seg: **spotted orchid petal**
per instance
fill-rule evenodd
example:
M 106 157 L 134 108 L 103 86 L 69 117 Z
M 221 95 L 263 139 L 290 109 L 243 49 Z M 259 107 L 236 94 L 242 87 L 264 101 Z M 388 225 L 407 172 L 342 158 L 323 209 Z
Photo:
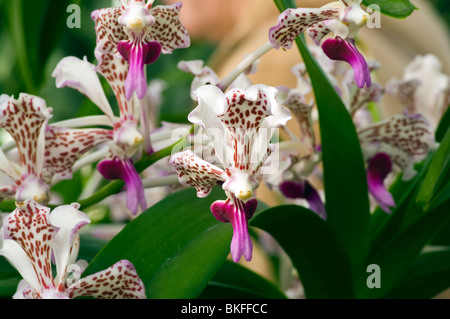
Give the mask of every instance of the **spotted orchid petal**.
M 347 38 L 349 31 L 347 25 L 337 20 L 327 20 L 316 23 L 307 29 L 308 36 L 312 39 L 315 44 L 319 46 L 323 38 L 331 32 L 336 36 L 343 38 Z
M 67 299 L 82 296 L 91 296 L 101 298 L 145 298 L 143 283 L 138 277 L 133 265 L 129 262 L 124 260 L 117 263 L 104 271 L 82 279 L 73 281 L 66 277 L 69 264 L 75 260 L 78 250 L 79 239 L 78 235 L 79 229 L 90 222 L 88 216 L 78 210 L 79 205 L 75 204 L 57 207 L 51 213 L 49 208 L 42 206 L 31 200 L 16 204 L 17 208 L 14 212 L 5 217 L 2 230 L 4 239 L 1 243 L 0 254 L 6 257 L 22 276 L 25 281 L 21 281 L 14 298 L 21 299 Z M 57 277 L 53 279 L 51 263 L 53 254 L 55 258 Z
M 111 180 L 119 179 L 124 181 L 127 188 L 127 207 L 133 215 L 137 215 L 139 207 L 143 211 L 147 209 L 147 205 L 142 181 L 131 160 L 127 158 L 122 159 L 115 157 L 112 159 L 106 159 L 101 161 L 97 166 L 97 168 L 104 178 Z
M 158 42 L 161 46 L 163 54 L 170 54 L 176 49 L 186 48 L 190 46 L 190 38 L 187 31 L 179 20 L 179 13 L 183 4 L 179 2 L 172 5 L 160 5 L 153 7 L 150 11 L 151 15 L 155 18 L 155 22 L 150 28 L 148 35 L 149 40 Z
M 179 181 L 182 185 L 194 187 L 197 191 L 197 196 L 201 198 L 208 196 L 217 181 L 225 181 L 228 177 L 224 170 L 203 160 L 192 152 L 189 149 L 188 151 L 180 152 L 173 155 L 170 159 L 170 165 L 175 168 L 178 175 Z
M 299 181 L 291 180 L 287 180 L 282 182 L 279 186 L 280 191 L 286 198 L 293 199 L 305 199 L 308 203 L 311 210 L 318 214 L 321 218 L 326 219 L 327 217 L 325 207 L 317 190 L 306 180 Z
M 296 119 L 299 125 L 301 134 L 301 141 L 310 147 L 312 153 L 315 149 L 315 145 L 316 145 L 314 129 L 313 130 L 312 114 L 313 104 L 308 104 L 306 101 L 304 96 L 294 91 L 289 93 L 287 97 L 283 100 L 283 104 L 290 110 Z
M 333 60 L 344 61 L 350 64 L 354 72 L 355 80 L 358 86 L 362 89 L 364 86 L 371 87 L 371 80 L 370 71 L 367 63 L 365 59 L 362 55 L 357 49 L 353 39 L 344 39 L 337 37 L 333 39 L 326 39 L 322 44 L 322 48 L 324 52 L 329 58 Z
M 114 114 L 108 101 L 105 94 L 96 71 L 95 70 L 95 66 L 87 61 L 85 56 L 83 60 L 76 57 L 64 57 L 58 64 L 52 74 L 52 75 L 56 80 L 56 84 L 57 88 L 70 87 L 77 90 L 88 98 L 99 107 L 102 112 L 110 118 L 112 123 L 114 120 Z
M 248 230 L 248 220 L 250 220 L 256 209 L 258 203 L 256 199 L 252 199 L 246 203 L 232 197 L 232 200 L 228 199 L 224 201 L 215 201 L 211 206 L 211 211 L 216 218 L 218 220 L 222 222 L 231 222 L 233 229 L 233 235 L 230 248 L 231 254 L 234 262 L 238 263 L 242 256 L 249 262 L 252 258 L 253 245 Z
M 35 291 L 40 295 L 46 290 L 51 290 L 55 288 L 52 275 L 51 260 L 51 246 L 55 233 L 54 228 L 49 225 L 49 215 L 50 209 L 40 205 L 31 199 L 25 201 L 16 203 L 16 209 L 5 218 L 3 227 L 4 239 L 2 253 L 10 262 L 14 266 L 19 270 L 22 276 Z
M 0 127 L 4 128 L 11 136 L 15 142 L 19 153 L 20 160 L 20 172 L 12 174 L 11 169 L 4 169 L 5 174 L 9 172 L 16 185 L 16 189 L 15 200 L 22 201 L 30 198 L 42 203 L 48 198 L 47 194 L 49 187 L 41 180 L 41 176 L 44 159 L 45 137 L 45 131 L 48 121 L 51 117 L 51 108 L 47 108 L 45 101 L 38 97 L 26 94 L 20 94 L 17 100 L 12 97 L 8 98 L 2 98 L 2 102 L 0 106 Z
M 414 60 L 406 66 L 402 80 L 393 79 L 387 83 L 386 88 L 387 93 L 396 95 L 410 113 L 421 113 L 430 121 L 433 127 L 437 127 L 440 119 L 450 103 L 450 77 L 442 72 L 442 64 L 437 57 L 431 54 L 421 56 L 416 56 Z
M 336 19 L 340 18 L 341 9 L 332 7 L 323 7 L 321 8 L 306 8 L 288 9 L 280 14 L 278 18 L 278 24 L 269 30 L 269 39 L 272 45 L 276 49 L 282 48 L 286 49 L 290 49 L 294 40 L 302 33 L 311 26 L 321 21 Z
M 123 77 L 126 81 L 124 90 L 126 100 L 130 100 L 132 95 L 136 90 L 138 98 L 143 99 L 146 93 L 146 81 L 144 71 L 144 65 L 155 61 L 161 52 L 165 54 L 170 53 L 175 49 L 188 47 L 190 43 L 189 36 L 180 22 L 178 17 L 181 3 L 168 6 L 160 6 L 152 7 L 150 2 L 145 4 L 141 1 L 131 1 L 116 8 L 109 8 L 97 10 L 92 13 L 92 17 L 96 23 L 97 40 L 96 57 L 99 62 L 99 70 L 109 81 L 115 91 L 120 91 L 113 75 L 118 73 L 118 78 Z M 126 102 L 121 100 L 122 105 Z
M 15 184 L 11 185 L 9 185 L 0 187 L 0 201 L 2 201 L 5 199 L 14 198 L 16 193 L 16 188 L 17 188 Z
M 202 126 L 208 135 L 216 130 L 223 135 L 214 136 L 214 146 L 224 167 L 252 172 L 260 163 L 257 159 L 266 158 L 268 144 L 274 129 L 286 124 L 291 117 L 289 110 L 279 104 L 276 98 L 277 89 L 262 85 L 254 85 L 246 90 L 238 89 L 232 89 L 224 93 L 217 87 L 210 85 L 204 85 L 194 92 L 198 98 L 199 105 L 189 114 L 188 119 L 193 123 Z M 260 129 L 267 129 L 267 136 L 258 140 L 256 138 Z
M 70 298 L 74 298 L 86 296 L 91 296 L 100 299 L 145 299 L 146 297 L 144 284 L 138 275 L 132 263 L 126 260 L 121 260 L 112 266 L 104 270 L 81 279 L 77 281 L 67 288 L 67 292 Z
M 254 178 L 262 164 L 270 154 L 270 140 L 276 128 L 286 124 L 291 117 L 289 110 L 279 104 L 276 99 L 277 89 L 261 85 L 254 85 L 246 90 L 238 89 L 232 89 L 224 93 L 216 87 L 211 85 L 201 87 L 195 92 L 198 97 L 199 106 L 190 113 L 188 118 L 192 123 L 200 125 L 206 130 L 206 134 L 214 141 L 214 148 L 221 163 L 231 177 L 223 184 L 224 190 L 234 193 L 238 199 L 246 200 L 253 196 L 254 190 L 258 185 Z
M 370 160 L 367 171 L 367 175 L 368 187 L 369 191 L 372 195 L 380 207 L 387 213 L 391 213 L 390 207 L 395 207 L 395 202 L 391 193 L 385 188 L 384 184 L 384 180 L 388 174 L 392 171 L 392 163 L 389 155 L 382 153 L 375 154 Z
M 28 174 L 38 175 L 42 167 L 39 167 L 38 163 L 42 163 L 43 152 L 39 144 L 40 137 L 42 128 L 46 125 L 51 116 L 51 108 L 47 108 L 45 101 L 38 97 L 26 94 L 20 94 L 17 100 L 12 97 L 8 100 L 4 100 L 0 107 L 0 127 L 6 130 L 14 140 L 17 146 L 20 156 L 20 164 Z
M 76 160 L 95 146 L 101 143 L 112 140 L 112 131 L 104 129 L 70 129 L 48 125 L 45 136 L 45 156 L 44 169 L 47 174 L 47 178 L 53 177 L 53 183 L 65 179 L 70 179 L 72 176 L 72 168 Z
M 116 98 L 119 108 L 121 122 L 131 121 L 138 122 L 139 118 L 139 110 L 133 98 L 129 101 L 126 97 L 125 86 L 125 82 L 127 78 L 129 65 L 127 61 L 121 56 L 118 50 L 118 42 L 129 39 L 122 27 L 117 21 L 122 14 L 122 7 L 114 7 L 112 8 L 100 9 L 92 12 L 91 16 L 95 23 L 95 28 L 97 36 L 97 44 L 94 52 L 98 63 L 96 69 L 108 82 Z
M 435 142 L 433 130 L 428 120 L 419 114 L 410 114 L 405 111 L 381 122 L 373 124 L 370 126 L 359 130 L 358 133 L 365 160 L 369 160 L 378 153 L 384 153 L 388 155 L 393 163 L 397 164 L 403 170 L 403 180 L 411 180 L 417 173 L 414 169 L 414 163 L 421 161 L 428 155 L 429 151 L 437 148 L 438 144 Z

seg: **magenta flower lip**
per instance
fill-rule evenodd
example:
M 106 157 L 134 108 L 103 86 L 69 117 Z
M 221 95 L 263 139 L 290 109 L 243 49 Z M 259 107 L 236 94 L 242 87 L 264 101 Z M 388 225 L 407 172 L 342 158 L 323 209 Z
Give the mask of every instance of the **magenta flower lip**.
M 321 199 L 319 194 L 315 188 L 306 180 L 300 181 L 296 181 L 288 180 L 281 183 L 279 187 L 280 191 L 286 198 L 293 199 L 304 199 L 309 203 L 310 209 L 316 213 L 325 220 L 327 217 L 325 207 Z
M 339 37 L 330 39 L 326 39 L 322 44 L 323 51 L 329 58 L 333 60 L 344 61 L 350 64 L 354 72 L 355 80 L 359 88 L 363 88 L 364 86 L 369 87 L 371 86 L 371 81 L 370 70 L 366 61 L 362 54 L 358 51 L 356 47 L 353 39 L 343 39 Z
M 127 207 L 133 215 L 137 214 L 139 205 L 143 212 L 147 207 L 142 180 L 141 179 L 130 159 L 121 159 L 117 158 L 102 160 L 97 166 L 97 170 L 101 173 L 103 177 L 109 180 L 114 180 L 119 179 L 125 182 L 127 189 L 126 195 L 127 199 Z
M 374 156 L 370 160 L 367 172 L 367 179 L 369 191 L 377 202 L 381 209 L 387 213 L 391 213 L 390 207 L 395 207 L 395 202 L 391 193 L 385 188 L 384 184 L 384 180 L 388 174 L 392 171 L 392 162 L 389 155 L 385 153 L 379 153 Z
M 144 70 L 144 66 L 153 63 L 159 58 L 162 49 L 159 43 L 154 41 L 141 43 L 133 43 L 129 41 L 119 41 L 117 48 L 122 57 L 129 63 L 129 69 L 125 84 L 125 91 L 127 100 L 131 99 L 133 92 L 136 92 L 139 99 L 143 99 L 146 95 L 147 91 L 147 84 Z
M 257 207 L 258 202 L 254 198 L 244 203 L 238 199 L 234 199 L 234 203 L 229 199 L 224 201 L 220 200 L 214 202 L 211 206 L 211 212 L 217 220 L 225 223 L 230 222 L 233 228 L 233 238 L 232 238 L 230 251 L 234 262 L 238 263 L 242 256 L 249 262 L 252 258 L 253 245 L 248 230 L 248 222 L 252 217 Z

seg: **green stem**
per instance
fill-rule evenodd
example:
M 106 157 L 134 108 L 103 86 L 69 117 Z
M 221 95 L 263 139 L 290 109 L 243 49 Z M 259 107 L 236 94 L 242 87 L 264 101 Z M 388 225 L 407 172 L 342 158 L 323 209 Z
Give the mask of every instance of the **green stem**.
M 171 155 L 173 149 L 183 148 L 189 144 L 188 139 L 187 135 L 175 143 L 163 149 L 149 155 L 144 153 L 140 161 L 134 166 L 139 174 L 156 162 L 163 158 Z M 125 183 L 121 180 L 116 180 L 111 182 L 102 188 L 93 195 L 85 199 L 79 201 L 81 208 L 79 209 L 84 209 L 97 203 L 107 198 L 108 196 L 119 193 L 122 189 Z M 189 131 L 192 132 L 193 128 Z

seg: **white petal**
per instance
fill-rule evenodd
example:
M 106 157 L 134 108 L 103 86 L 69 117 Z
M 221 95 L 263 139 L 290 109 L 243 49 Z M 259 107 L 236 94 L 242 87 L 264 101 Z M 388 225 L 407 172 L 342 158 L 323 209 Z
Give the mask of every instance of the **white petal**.
M 232 153 L 227 151 L 227 130 L 218 116 L 225 112 L 224 94 L 218 87 L 211 85 L 200 86 L 195 92 L 199 105 L 188 115 L 188 120 L 192 123 L 200 126 L 204 129 L 206 134 L 211 140 L 219 162 L 224 163 L 231 163 L 228 157 Z
M 77 235 L 80 228 L 90 222 L 89 216 L 78 210 L 79 205 L 75 204 L 71 205 L 66 205 L 55 208 L 50 215 L 49 220 L 51 225 L 58 228 L 54 241 L 53 248 L 57 273 L 57 282 L 59 283 L 64 276 L 68 265 L 74 243 L 75 236 Z
M 106 115 L 112 119 L 114 118 L 113 112 L 104 92 L 97 74 L 95 70 L 95 66 L 87 61 L 86 58 L 82 60 L 76 57 L 66 57 L 59 62 L 52 75 L 56 80 L 56 84 L 57 88 L 68 87 L 74 88 L 86 96 L 100 108 Z
M 23 249 L 21 248 L 19 244 L 12 240 L 6 239 L 3 242 L 3 246 L 0 251 L 0 255 L 3 255 L 9 262 L 20 274 L 26 281 L 27 283 L 37 291 L 40 291 L 41 287 L 35 271 L 32 264 L 30 260 Z

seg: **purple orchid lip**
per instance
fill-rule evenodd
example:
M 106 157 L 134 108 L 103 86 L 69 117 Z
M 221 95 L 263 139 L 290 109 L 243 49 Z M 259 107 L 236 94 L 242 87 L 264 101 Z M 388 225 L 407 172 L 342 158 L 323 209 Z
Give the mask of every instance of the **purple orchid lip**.
M 363 88 L 365 84 L 369 88 L 371 85 L 371 81 L 370 70 L 367 63 L 365 59 L 360 52 L 356 49 L 355 43 L 353 39 L 344 39 L 337 37 L 333 39 L 327 39 L 322 43 L 322 47 L 323 51 L 329 58 L 333 60 L 344 61 L 350 64 L 354 72 L 355 80 L 359 88 Z
M 317 190 L 308 182 L 308 181 L 304 180 L 299 182 L 295 181 L 285 181 L 280 184 L 279 188 L 282 194 L 286 197 L 290 199 L 304 199 L 308 202 L 310 210 L 314 212 L 326 221 L 327 217 L 325 207 Z
M 129 159 L 122 160 L 114 157 L 114 159 L 101 161 L 97 166 L 97 168 L 104 178 L 111 180 L 121 179 L 125 182 L 127 189 L 126 195 L 127 201 L 127 207 L 133 215 L 137 215 L 138 206 L 140 206 L 143 212 L 147 207 L 142 180 Z
M 124 59 L 129 62 L 129 71 L 125 83 L 125 90 L 126 98 L 130 100 L 134 91 L 139 99 L 143 99 L 146 95 L 147 91 L 147 84 L 143 66 L 154 62 L 159 58 L 162 49 L 160 44 L 154 41 L 150 42 L 138 43 L 137 44 L 127 41 L 120 41 L 117 47 L 119 52 Z
M 233 235 L 230 247 L 231 254 L 234 262 L 238 263 L 242 256 L 249 262 L 252 258 L 253 245 L 248 232 L 248 221 L 253 215 L 256 209 L 258 203 L 256 199 L 251 199 L 246 203 L 236 199 L 234 205 L 229 199 L 225 201 L 215 201 L 211 206 L 211 211 L 216 219 L 222 222 L 231 222 L 233 229 Z
M 387 175 L 391 172 L 392 168 L 392 162 L 388 154 L 384 153 L 378 153 L 370 160 L 367 172 L 368 189 L 380 207 L 384 211 L 387 213 L 391 213 L 390 207 L 395 207 L 395 202 L 391 193 L 386 189 L 383 182 Z

